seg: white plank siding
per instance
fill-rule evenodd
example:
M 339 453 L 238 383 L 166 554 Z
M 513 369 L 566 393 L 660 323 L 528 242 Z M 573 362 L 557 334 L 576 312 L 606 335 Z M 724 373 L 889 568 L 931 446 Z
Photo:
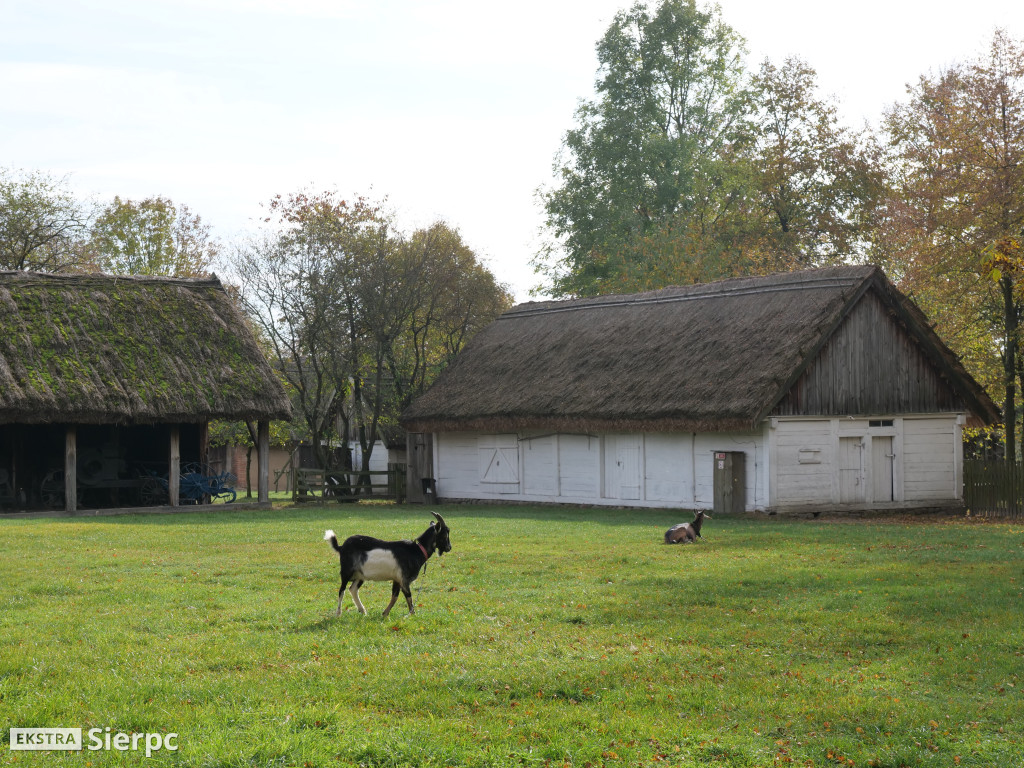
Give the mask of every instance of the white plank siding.
M 553 435 L 524 438 L 521 442 L 522 465 L 523 469 L 522 485 L 523 493 L 528 496 L 557 496 L 559 484 L 558 453 L 558 438 Z
M 439 493 L 451 498 L 482 498 L 479 480 L 478 453 L 478 436 L 473 433 L 441 433 L 434 436 L 434 450 L 435 472 Z
M 698 436 L 688 433 L 627 433 L 602 435 L 542 434 L 500 435 L 467 432 L 435 434 L 435 468 L 440 498 L 607 504 L 627 506 L 713 508 L 713 452 L 717 450 L 742 451 L 747 454 L 747 509 L 762 509 L 767 503 L 767 477 L 764 465 L 763 434 Z
M 772 503 L 779 505 L 798 505 L 820 503 L 831 503 L 833 499 L 832 480 L 833 473 L 837 471 L 836 454 L 831 420 L 814 420 L 784 421 L 780 419 L 774 432 L 773 439 L 776 496 Z
M 694 497 L 693 472 L 692 435 L 666 434 L 657 433 L 644 435 L 645 498 L 651 501 L 672 502 L 678 504 L 691 504 Z
M 799 508 L 820 505 L 910 505 L 961 498 L 960 425 L 957 415 L 929 417 L 885 417 L 878 419 L 777 418 L 765 424 L 763 433 L 622 433 L 601 435 L 444 433 L 435 436 L 435 463 L 440 498 L 526 501 L 710 509 L 714 506 L 714 453 L 719 450 L 745 453 L 747 510 Z M 839 461 L 843 447 L 850 461 Z M 841 483 L 843 466 L 849 483 Z
M 903 467 L 905 500 L 912 501 L 944 500 L 959 499 L 963 493 L 959 485 L 961 475 L 957 463 L 957 443 L 961 440 L 960 429 L 955 416 L 945 417 L 905 419 L 903 429 Z
M 599 496 L 601 475 L 601 439 L 595 436 L 581 435 L 558 435 L 558 464 L 560 496 L 587 501 L 595 499 Z

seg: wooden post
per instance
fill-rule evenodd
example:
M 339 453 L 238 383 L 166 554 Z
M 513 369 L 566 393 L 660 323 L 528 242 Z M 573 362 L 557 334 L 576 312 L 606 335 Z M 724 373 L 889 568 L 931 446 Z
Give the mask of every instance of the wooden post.
M 209 447 L 209 421 L 200 422 L 199 429 L 199 461 L 202 468 L 202 473 L 206 475 L 218 474 L 210 464 Z M 209 504 L 213 501 L 209 494 L 204 494 L 201 500 L 202 504 Z M 226 467 L 219 471 L 227 471 Z
M 257 442 L 258 460 L 258 503 L 269 503 L 269 422 L 261 419 L 258 423 L 258 438 Z
M 179 506 L 180 476 L 180 430 L 179 425 L 171 425 L 170 432 L 170 450 L 168 480 L 168 494 L 170 506 Z
M 77 510 L 77 427 L 69 424 L 66 429 L 64 478 L 65 482 L 65 511 L 72 513 Z

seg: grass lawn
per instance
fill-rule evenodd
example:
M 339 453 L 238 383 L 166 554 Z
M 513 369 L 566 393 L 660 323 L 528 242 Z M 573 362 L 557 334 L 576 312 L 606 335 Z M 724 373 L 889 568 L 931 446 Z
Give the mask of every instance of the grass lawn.
M 111 728 L 111 732 L 178 733 L 177 750 L 155 752 L 154 764 L 196 766 L 887 766 L 1016 766 L 1024 762 L 1024 523 L 716 519 L 705 524 L 702 544 L 670 547 L 660 543 L 664 529 L 690 517 L 681 512 L 486 506 L 439 507 L 452 528 L 453 552 L 431 562 L 413 588 L 418 613 L 406 618 L 402 600 L 387 621 L 379 615 L 391 595 L 389 585 L 367 584 L 360 594 L 371 615 L 357 615 L 347 594 L 343 616 L 334 618 L 339 559 L 322 539 L 323 529 L 393 538 L 416 537 L 430 520 L 427 507 L 347 506 L 155 516 L 0 521 L 0 762 L 21 765 L 139 765 L 145 756 L 132 751 L 18 752 L 7 749 L 9 727 Z

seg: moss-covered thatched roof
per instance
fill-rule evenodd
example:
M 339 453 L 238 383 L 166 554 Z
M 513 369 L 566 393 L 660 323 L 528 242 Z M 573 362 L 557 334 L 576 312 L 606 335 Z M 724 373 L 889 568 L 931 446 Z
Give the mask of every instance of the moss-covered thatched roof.
M 768 416 L 864 293 L 871 288 L 927 354 L 932 366 L 981 421 L 996 418 L 996 407 L 929 327 L 921 312 L 873 266 L 849 266 L 732 280 L 636 294 L 518 305 L 476 336 L 431 388 L 402 414 L 402 424 L 410 431 L 553 429 L 563 431 L 635 430 L 648 431 L 716 431 L 752 429 Z
M 0 272 L 0 423 L 173 423 L 198 422 L 213 418 L 238 419 L 289 418 L 291 406 L 279 380 L 266 361 L 246 324 L 217 279 L 182 279 L 96 275 L 58 275 L 24 272 Z

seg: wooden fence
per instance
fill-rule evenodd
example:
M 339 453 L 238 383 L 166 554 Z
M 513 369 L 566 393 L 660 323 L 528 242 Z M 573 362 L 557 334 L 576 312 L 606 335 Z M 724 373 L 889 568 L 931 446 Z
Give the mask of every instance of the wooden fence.
M 322 502 L 327 501 L 357 501 L 363 499 L 383 499 L 388 498 L 403 502 L 406 497 L 406 468 L 404 464 L 389 464 L 387 470 L 329 470 L 310 468 L 298 468 L 294 470 L 293 500 Z
M 964 502 L 971 516 L 1009 518 L 1019 518 L 1024 516 L 1024 465 L 1019 463 L 1012 465 L 1000 460 L 964 460 Z

